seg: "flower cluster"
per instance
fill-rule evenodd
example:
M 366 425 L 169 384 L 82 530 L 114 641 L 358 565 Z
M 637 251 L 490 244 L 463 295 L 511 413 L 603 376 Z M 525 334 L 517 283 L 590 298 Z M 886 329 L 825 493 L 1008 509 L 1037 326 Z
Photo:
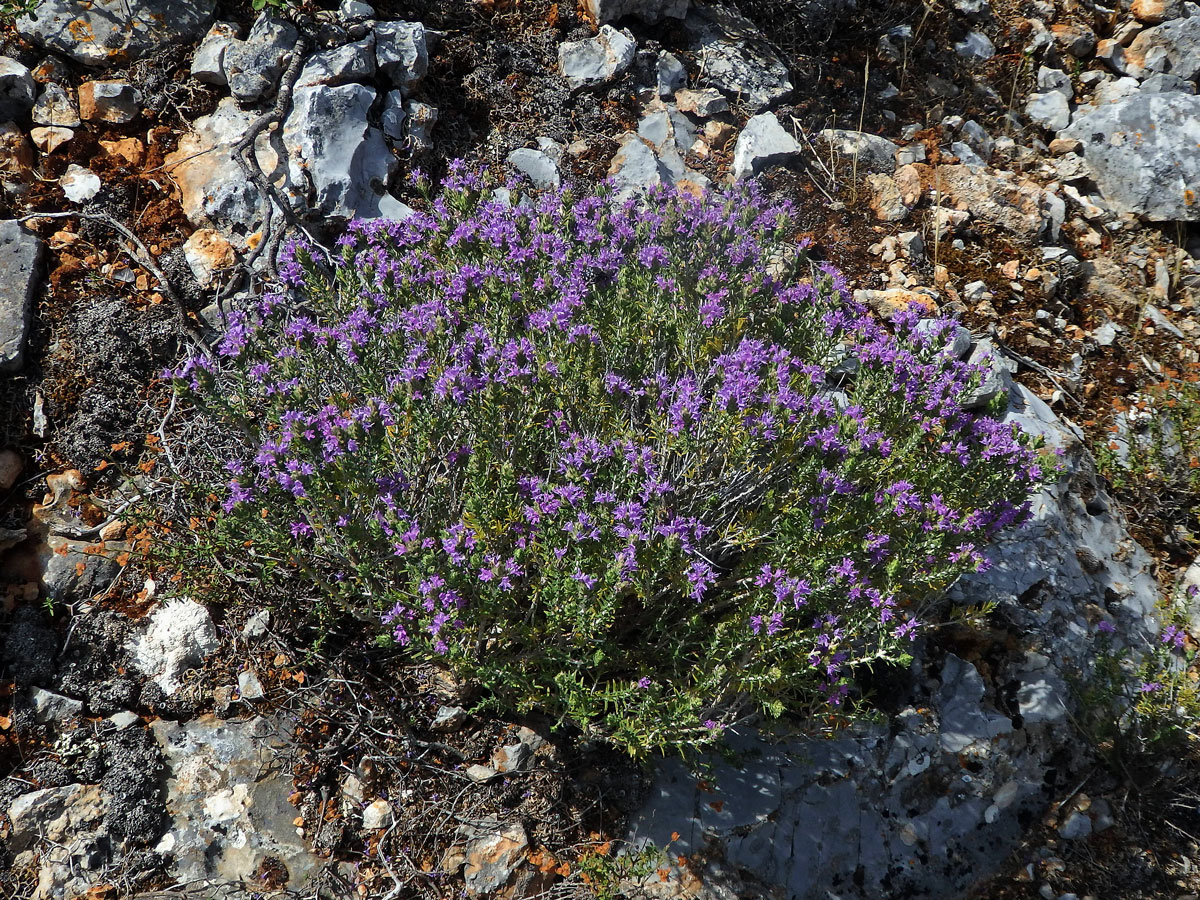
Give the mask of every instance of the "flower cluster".
M 218 527 L 235 528 L 301 564 L 348 608 L 372 607 L 404 652 L 440 660 L 517 707 L 537 706 L 602 732 L 635 751 L 708 741 L 753 705 L 773 712 L 815 700 L 842 703 L 858 664 L 901 658 L 932 598 L 960 574 L 987 566 L 981 549 L 996 532 L 1024 520 L 1030 491 L 1042 477 L 1035 450 L 1010 426 L 963 409 L 982 372 L 948 353 L 945 321 L 919 321 L 915 311 L 881 324 L 851 298 L 835 269 L 810 266 L 795 239 L 790 210 L 751 187 L 697 196 L 665 190 L 619 202 L 608 190 L 523 193 L 517 184 L 492 191 L 479 176 L 456 166 L 443 192 L 407 221 L 352 222 L 329 271 L 297 244 L 282 263 L 283 289 L 234 317 L 214 357 L 190 360 L 173 373 L 208 409 L 252 435 L 243 455 L 226 461 Z

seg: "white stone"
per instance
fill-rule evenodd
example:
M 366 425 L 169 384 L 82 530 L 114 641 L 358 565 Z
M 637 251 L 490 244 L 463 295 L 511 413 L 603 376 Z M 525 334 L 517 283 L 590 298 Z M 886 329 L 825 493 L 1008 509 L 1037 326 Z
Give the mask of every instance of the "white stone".
M 625 71 L 633 62 L 636 50 L 636 43 L 629 31 L 620 31 L 607 24 L 601 26 L 598 35 L 587 40 L 561 43 L 558 50 L 559 73 L 566 78 L 571 88 L 576 89 L 604 83 Z
M 142 631 L 134 638 L 129 647 L 134 667 L 153 681 L 169 696 L 181 688 L 183 672 L 198 665 L 219 647 L 218 633 L 206 608 L 190 599 L 181 598 L 165 602 L 152 613 Z
M 59 179 L 59 183 L 62 187 L 68 200 L 74 203 L 84 203 L 94 198 L 101 188 L 101 182 L 99 177 L 89 170 L 74 164 L 70 164 L 65 174 Z
M 802 152 L 801 145 L 782 127 L 773 113 L 763 113 L 750 118 L 738 138 L 734 151 L 731 174 L 735 180 L 743 180 L 759 174 L 772 165 L 786 163 L 799 157 Z

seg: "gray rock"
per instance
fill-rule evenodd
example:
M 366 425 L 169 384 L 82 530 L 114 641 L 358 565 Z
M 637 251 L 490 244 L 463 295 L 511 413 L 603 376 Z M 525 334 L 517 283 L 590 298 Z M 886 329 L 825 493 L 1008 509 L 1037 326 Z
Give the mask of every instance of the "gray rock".
M 63 787 L 43 789 L 24 794 L 16 798 L 7 810 L 11 828 L 8 844 L 11 850 L 19 852 L 34 846 L 40 840 L 62 844 L 70 842 L 83 833 L 92 829 L 104 816 L 107 805 L 98 785 L 71 784 Z
M 1045 93 L 1037 93 L 1030 95 L 1025 108 L 1026 116 L 1034 123 L 1052 132 L 1060 131 L 1069 125 L 1071 116 L 1070 107 L 1067 97 L 1055 90 Z
M 492 780 L 498 776 L 498 772 L 493 767 L 478 764 L 474 764 L 466 768 L 465 773 L 469 780 L 477 784 L 482 784 Z
M 186 44 L 201 38 L 213 17 L 216 0 L 41 0 L 34 10 L 16 20 L 16 29 L 21 36 L 44 48 L 61 53 L 89 67 L 102 67 L 123 64 L 169 44 Z
M 670 173 L 661 165 L 658 157 L 649 142 L 635 134 L 626 134 L 617 139 L 620 145 L 610 165 L 609 174 L 615 181 L 619 196 L 625 196 L 657 186 L 670 183 Z
M 374 76 L 376 68 L 375 39 L 372 34 L 361 40 L 313 54 L 304 64 L 296 83 L 297 87 L 320 84 L 333 85 L 366 81 Z
M 120 566 L 110 556 L 89 552 L 90 544 L 86 542 L 69 540 L 54 535 L 47 540 L 43 554 L 42 587 L 48 597 L 58 602 L 68 603 L 76 600 L 89 599 L 107 590 L 119 572 Z
M 1192 81 L 1186 80 L 1173 73 L 1155 73 L 1140 83 L 1140 91 L 1144 93 L 1162 93 L 1179 92 L 1190 94 L 1196 94 L 1196 84 Z
M 974 120 L 968 120 L 962 127 L 961 131 L 964 142 L 975 151 L 985 164 L 990 160 L 995 146 L 993 140 L 984 127 Z
M 142 629 L 130 643 L 131 662 L 136 669 L 156 683 L 168 697 L 182 686 L 181 678 L 187 670 L 199 665 L 220 646 L 218 635 L 207 609 L 199 603 L 183 598 L 165 602 L 151 614 Z
M 729 104 L 725 97 L 715 89 L 707 88 L 695 91 L 685 90 L 677 92 L 675 98 L 678 109 L 682 112 L 692 114 L 700 118 L 707 118 L 729 110 Z
M 689 0 L 583 0 L 582 6 L 587 16 L 595 23 L 599 25 L 615 21 L 626 16 L 634 16 L 648 24 L 654 24 L 664 18 L 683 18 L 687 12 Z
M 1061 70 L 1044 66 L 1038 68 L 1037 79 L 1037 86 L 1039 91 L 1043 93 L 1057 92 L 1062 94 L 1070 100 L 1074 98 L 1074 89 L 1069 75 Z
M 239 673 L 237 681 L 240 698 L 245 701 L 253 701 L 263 699 L 265 695 L 261 682 L 254 671 L 247 670 Z
M 659 51 L 655 66 L 658 95 L 662 98 L 670 97 L 687 82 L 687 73 L 683 64 L 675 55 L 665 51 Z
M 251 882 L 267 859 L 273 857 L 286 862 L 287 888 L 298 892 L 322 866 L 322 860 L 311 852 L 293 823 L 297 810 L 287 801 L 294 787 L 284 759 L 286 739 L 276 722 L 260 717 L 239 722 L 204 716 L 182 724 L 160 718 L 150 728 L 165 758 L 167 769 L 166 795 L 170 826 L 154 849 L 171 857 L 169 872 L 176 881 Z
M 944 346 L 950 355 L 957 359 L 965 358 L 972 348 L 972 338 L 969 330 L 960 324 L 955 323 L 936 340 L 937 344 Z M 930 319 L 921 319 L 915 327 L 915 333 L 923 335 L 930 334 L 938 327 L 938 320 Z
M 287 57 L 295 48 L 300 33 L 290 22 L 265 12 L 254 23 L 245 41 L 231 40 L 223 55 L 223 69 L 231 94 L 242 102 L 251 102 L 272 97 L 287 63 Z
M 108 717 L 109 723 L 110 721 L 117 731 L 122 731 L 140 721 L 140 715 L 130 711 L 120 711 Z
M 382 829 L 390 827 L 394 819 L 393 812 L 387 800 L 379 799 L 367 805 L 362 811 L 362 828 L 367 831 Z
M 687 117 L 673 107 L 664 106 L 648 110 L 638 123 L 638 136 L 649 142 L 659 156 L 665 151 L 672 150 L 681 155 L 687 152 L 697 138 L 696 128 Z
M 953 0 L 953 6 L 958 13 L 969 19 L 976 21 L 983 21 L 987 19 L 991 16 L 991 8 L 988 0 Z
M 0 56 L 0 121 L 18 119 L 29 113 L 34 104 L 35 90 L 35 83 L 28 68 L 10 57 Z
M 533 752 L 529 745 L 523 742 L 518 742 L 514 744 L 501 747 L 495 751 L 491 759 L 492 767 L 499 773 L 504 774 L 514 772 L 525 771 L 531 767 L 533 758 Z
M 268 609 L 260 609 L 248 618 L 242 630 L 242 638 L 249 642 L 259 640 L 267 634 L 269 628 L 271 615 Z
M 436 712 L 430 726 L 431 730 L 438 732 L 450 732 L 457 731 L 465 723 L 468 714 L 466 709 L 460 706 L 440 706 Z
M 507 158 L 509 164 L 528 178 L 536 188 L 551 190 L 555 190 L 559 188 L 561 180 L 557 165 L 545 152 L 528 148 L 518 148 L 510 153 Z
M 492 892 L 505 885 L 518 866 L 524 861 L 528 840 L 524 827 L 518 823 L 503 825 L 497 832 L 476 837 L 466 844 L 464 878 L 468 893 L 475 896 Z
M 377 67 L 397 87 L 407 90 L 417 83 L 427 74 L 429 62 L 426 30 L 423 24 L 416 22 L 391 21 L 377 23 L 375 27 L 375 51 Z
M 1114 80 L 1109 80 L 1098 85 L 1091 96 L 1091 105 L 1097 107 L 1115 103 L 1125 98 L 1137 95 L 1141 89 L 1138 79 L 1131 77 L 1122 77 Z
M 80 115 L 86 121 L 100 121 L 118 124 L 125 124 L 134 120 L 141 112 L 141 92 L 127 81 L 118 79 L 105 79 L 81 83 L 79 87 Z
M 752 112 L 758 112 L 786 98 L 793 90 L 787 67 L 753 24 L 735 12 L 724 7 L 715 5 L 692 8 L 684 21 L 689 40 L 688 47 L 695 55 L 700 67 L 699 86 L 716 88 L 730 98 L 745 104 Z
M 884 138 L 862 132 L 836 129 L 825 129 L 819 133 L 819 138 L 846 161 L 857 160 L 857 168 L 859 172 L 878 172 L 889 174 L 895 171 L 898 146 Z
M 230 45 L 238 39 L 239 30 L 235 24 L 219 22 L 212 25 L 193 57 L 190 74 L 199 81 L 219 86 L 227 86 L 228 82 L 225 72 L 225 54 Z
M 991 40 L 984 33 L 977 31 L 970 31 L 963 40 L 955 44 L 955 51 L 957 55 L 965 59 L 983 61 L 990 59 L 995 55 L 995 48 Z
M 0 221 L 0 372 L 14 372 L 22 369 L 28 331 L 30 326 L 34 299 L 38 286 L 39 270 L 45 246 L 39 237 L 24 229 L 16 220 Z
M 957 141 L 952 143 L 950 147 L 951 153 L 958 158 L 961 163 L 970 167 L 979 168 L 986 166 L 984 159 L 978 155 L 970 145 L 962 141 Z
M 404 130 L 406 138 L 414 151 L 427 151 L 432 149 L 434 145 L 432 133 L 439 117 L 438 109 L 430 104 L 417 101 L 409 100 L 404 102 L 402 108 L 406 118 L 406 124 Z
M 302 208 L 317 215 L 345 219 L 355 218 L 403 217 L 407 208 L 386 192 L 387 182 L 399 163 L 384 141 L 382 132 L 367 124 L 367 114 L 375 98 L 374 89 L 358 84 L 336 86 L 316 85 L 294 91 L 292 109 L 282 129 L 282 139 L 289 152 L 289 178 L 294 190 L 307 199 Z
M 1088 814 L 1078 811 L 1074 811 L 1058 826 L 1058 832 L 1066 840 L 1077 840 L 1085 838 L 1092 834 L 1092 822 Z
M 78 718 L 83 713 L 83 705 L 82 701 L 39 688 L 33 688 L 28 695 L 36 720 L 43 723 L 53 722 L 61 725 L 72 719 Z
M 749 119 L 739 136 L 734 151 L 731 174 L 736 181 L 752 177 L 773 165 L 787 163 L 799 157 L 802 151 L 800 144 L 782 127 L 773 113 L 762 113 Z
M 1125 62 L 1130 74 L 1141 76 L 1156 72 L 1167 72 L 1189 81 L 1195 80 L 1200 74 L 1200 14 L 1195 13 L 1185 18 L 1179 18 L 1145 30 L 1139 33 L 1125 50 Z
M 77 106 L 69 93 L 57 84 L 48 83 L 34 105 L 32 115 L 33 121 L 37 124 L 50 127 L 77 128 L 81 123 Z
M 358 21 L 371 19 L 375 17 L 375 11 L 373 7 L 366 3 L 360 2 L 360 0 L 342 0 L 338 7 L 339 15 L 343 20 L 350 21 Z
M 602 25 L 597 35 L 591 39 L 560 44 L 558 52 L 559 74 L 565 77 L 573 90 L 605 83 L 628 69 L 635 57 L 636 43 L 629 31 L 619 31 L 608 25 Z
M 405 122 L 407 116 L 403 94 L 399 89 L 390 91 L 385 96 L 381 114 L 381 128 L 385 136 L 396 142 L 404 141 L 406 135 Z
M 214 113 L 196 119 L 192 124 L 192 131 L 182 137 L 176 150 L 165 157 L 164 169 L 179 188 L 183 210 L 193 225 L 215 228 L 238 249 L 246 249 L 246 236 L 258 231 L 263 215 L 263 198 L 246 179 L 231 150 L 257 115 L 253 112 L 241 110 L 233 97 L 221 99 Z M 276 147 L 279 137 L 277 132 L 263 132 L 255 141 L 253 153 L 267 176 L 285 182 L 286 173 L 280 163 Z M 291 188 L 284 183 L 284 194 L 291 193 Z
M 1007 396 L 1013 385 L 1012 376 L 1017 364 L 999 355 L 991 341 L 985 337 L 977 343 L 968 360 L 971 365 L 984 367 L 985 371 L 979 386 L 964 401 L 964 408 L 971 409 L 983 407 L 1002 395 Z M 986 284 L 980 281 L 966 286 L 964 291 L 969 294 L 975 293 L 980 301 L 985 295 L 989 297 Z
M 1083 152 L 1104 198 L 1116 211 L 1134 213 L 1152 221 L 1200 221 L 1200 205 L 1195 198 L 1196 185 L 1200 183 L 1200 154 L 1194 151 L 1200 140 L 1200 97 L 1181 93 L 1166 93 L 1135 96 L 1085 112 L 1063 134 L 1083 142 Z

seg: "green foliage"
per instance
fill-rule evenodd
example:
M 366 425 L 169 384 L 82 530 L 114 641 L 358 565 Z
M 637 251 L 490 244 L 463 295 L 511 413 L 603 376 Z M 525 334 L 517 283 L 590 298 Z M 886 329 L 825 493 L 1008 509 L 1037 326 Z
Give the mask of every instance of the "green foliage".
M 241 583 L 280 596 L 297 578 L 315 586 L 324 604 L 385 622 L 400 653 L 442 664 L 487 688 L 494 704 L 507 709 L 542 709 L 637 753 L 705 744 L 748 713 L 802 712 L 849 697 L 854 667 L 901 661 L 931 601 L 961 574 L 985 565 L 980 549 L 999 530 L 1024 519 L 1029 491 L 1043 478 L 1036 452 L 1012 426 L 962 408 L 982 373 L 947 353 L 949 321 L 922 320 L 911 310 L 886 329 L 850 298 L 836 270 L 811 267 L 794 241 L 790 211 L 750 189 L 697 197 L 666 192 L 622 202 L 608 191 L 497 195 L 476 176 L 455 174 L 449 190 L 405 223 L 354 223 L 331 264 L 299 247 L 282 268 L 288 290 L 233 318 L 216 357 L 191 359 L 174 374 L 201 416 L 239 440 L 195 478 L 195 528 L 180 545 L 216 561 Z
M 1080 710 L 1079 727 L 1115 772 L 1131 777 L 1141 766 L 1141 762 L 1174 757 L 1187 744 L 1194 744 L 1200 737 L 1200 668 L 1196 644 L 1187 633 L 1190 609 L 1196 606 L 1196 590 L 1177 590 L 1175 597 L 1162 603 L 1159 615 L 1162 632 L 1147 645 L 1133 647 L 1117 643 L 1111 627 L 1102 624 L 1098 636 L 1099 649 L 1076 684 Z
M 1111 484 L 1114 493 L 1135 523 L 1150 532 L 1161 532 L 1173 543 L 1181 538 L 1185 544 L 1200 545 L 1200 364 L 1193 363 L 1181 372 L 1165 371 L 1162 380 L 1137 394 L 1131 403 L 1118 405 L 1111 435 L 1095 448 L 1098 468 Z

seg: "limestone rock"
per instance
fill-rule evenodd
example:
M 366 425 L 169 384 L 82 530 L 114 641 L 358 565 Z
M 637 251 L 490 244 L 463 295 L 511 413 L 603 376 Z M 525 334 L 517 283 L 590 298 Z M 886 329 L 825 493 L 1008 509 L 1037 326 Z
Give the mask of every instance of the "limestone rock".
M 1053 195 L 1031 182 L 1021 180 L 1009 173 L 992 174 L 963 165 L 938 167 L 935 178 L 928 179 L 931 186 L 935 186 L 949 203 L 961 210 L 968 210 L 974 218 L 999 227 L 1018 235 L 1034 237 L 1054 228 L 1055 217 Z
M 405 122 L 407 116 L 403 94 L 400 90 L 392 90 L 386 95 L 380 116 L 381 120 L 381 128 L 385 136 L 394 141 L 403 141 L 406 135 Z
M 1200 73 L 1200 15 L 1194 14 L 1186 18 L 1178 18 L 1145 30 L 1138 34 L 1125 50 L 1126 65 L 1131 69 L 1130 74 L 1140 75 L 1155 72 L 1167 72 L 1189 81 L 1195 80 Z
M 680 88 L 686 84 L 687 78 L 687 71 L 677 56 L 666 51 L 660 51 L 657 58 L 655 69 L 658 95 L 662 98 L 671 97 Z
M 46 154 L 50 154 L 74 137 L 74 132 L 71 128 L 61 127 L 45 127 L 40 126 L 30 129 L 30 138 L 36 147 Z
M 49 83 L 44 88 L 33 108 L 32 115 L 33 121 L 39 125 L 72 129 L 80 126 L 81 120 L 76 104 L 68 92 L 57 84 Z
M 510 153 L 507 158 L 508 163 L 514 168 L 526 176 L 535 187 L 543 189 L 556 189 L 560 186 L 561 180 L 557 165 L 544 151 L 527 148 L 518 148 Z
M 588 40 L 561 43 L 558 51 L 559 73 L 565 77 L 573 90 L 604 83 L 623 73 L 633 62 L 636 50 L 636 43 L 629 31 L 620 31 L 607 24 L 601 26 L 598 34 Z
M 297 809 L 287 801 L 293 787 L 281 754 L 287 745 L 276 722 L 260 717 L 244 721 L 226 721 L 209 715 L 184 723 L 158 719 L 150 727 L 162 751 L 168 768 L 166 795 L 171 824 L 155 850 L 171 856 L 170 875 L 180 883 L 210 879 L 215 882 L 252 882 L 269 856 L 283 863 L 286 887 L 298 892 L 321 866 L 321 860 L 311 852 L 293 824 Z
M 429 61 L 426 31 L 423 24 L 397 21 L 378 23 L 375 27 L 375 51 L 377 67 L 396 86 L 407 90 L 421 80 L 427 73 Z
M 200 38 L 211 21 L 217 0 L 41 0 L 34 10 L 16 20 L 16 29 L 22 37 L 40 46 L 63 54 L 86 66 L 105 67 L 126 63 L 168 44 L 185 44 Z
M 906 218 L 910 210 L 903 202 L 899 188 L 893 178 L 887 175 L 879 173 L 874 173 L 867 176 L 866 185 L 870 193 L 870 205 L 878 220 L 892 222 L 901 221 Z
M 1085 112 L 1061 136 L 1082 141 L 1084 155 L 1105 200 L 1117 211 L 1133 213 L 1152 221 L 1200 221 L 1200 204 L 1197 197 L 1197 187 L 1200 183 L 1200 153 L 1195 152 L 1200 139 L 1200 96 L 1180 93 L 1160 93 L 1134 96 Z
M 762 113 L 749 119 L 739 136 L 734 151 L 731 174 L 735 180 L 742 180 L 758 174 L 773 165 L 786 163 L 800 156 L 802 149 L 799 143 L 782 127 L 774 114 Z
M 853 166 L 856 159 L 859 173 L 870 172 L 892 173 L 896 167 L 896 155 L 899 148 L 890 141 L 884 138 L 861 132 L 836 129 L 825 129 L 818 134 L 819 139 L 841 157 L 843 164 Z
M 257 190 L 249 183 L 233 157 L 232 149 L 255 117 L 254 113 L 242 111 L 232 97 L 222 99 L 213 113 L 199 118 L 192 123 L 192 131 L 181 138 L 176 150 L 164 158 L 164 169 L 177 185 L 184 213 L 193 224 L 217 228 L 238 245 L 244 246 L 246 236 L 255 230 L 262 217 L 262 200 Z M 277 156 L 269 143 L 270 137 L 263 133 L 255 143 L 254 152 L 265 172 L 276 174 Z
M 1033 93 L 1028 99 L 1025 110 L 1027 117 L 1036 124 L 1052 132 L 1058 132 L 1069 126 L 1071 114 L 1067 97 L 1060 92 L 1055 90 L 1047 93 Z
M 504 886 L 518 866 L 523 862 L 528 844 L 528 838 L 524 829 L 519 823 L 504 825 L 494 833 L 474 838 L 467 844 L 464 877 L 468 894 L 474 896 L 488 894 Z
M 30 691 L 29 701 L 37 721 L 44 723 L 56 723 L 60 727 L 70 720 L 78 718 L 83 713 L 83 705 L 82 701 L 39 688 L 35 688 Z
M 373 77 L 376 69 L 375 38 L 371 35 L 364 39 L 314 54 L 305 62 L 296 83 L 296 87 L 309 86 L 318 84 L 337 85 L 353 82 L 363 82 Z
M 295 48 L 299 33 L 290 22 L 264 12 L 254 23 L 245 41 L 231 40 L 226 47 L 222 61 L 223 72 L 233 96 L 244 103 L 272 97 L 285 67 L 288 54 Z
M 302 197 L 308 197 L 302 208 L 311 214 L 342 219 L 387 217 L 402 218 L 408 208 L 387 194 L 386 185 L 399 162 L 386 145 L 382 132 L 367 124 L 367 114 L 375 98 L 375 90 L 358 83 L 338 86 L 317 85 L 297 89 L 293 96 L 292 110 L 283 126 L 282 139 L 289 152 L 289 181 Z
M 0 221 L 0 372 L 15 372 L 22 369 L 28 330 L 30 326 L 34 299 L 37 291 L 39 271 L 45 246 L 39 237 L 24 229 L 16 220 Z
M 10 57 L 0 56 L 0 122 L 16 119 L 28 114 L 34 105 L 35 83 L 28 68 Z
M 717 5 L 692 8 L 683 22 L 689 39 L 688 47 L 701 63 L 700 86 L 715 88 L 730 98 L 745 104 L 752 112 L 758 112 L 786 98 L 793 90 L 787 67 L 754 25 L 733 10 Z
M 16 798 L 8 808 L 11 832 L 8 842 L 11 850 L 18 852 L 34 846 L 39 839 L 59 843 L 68 843 L 80 834 L 93 828 L 105 815 L 107 804 L 98 785 L 71 784 L 63 787 L 43 789 L 24 794 Z
M 648 24 L 654 24 L 664 18 L 683 18 L 687 12 L 689 0 L 583 0 L 582 6 L 585 13 L 594 24 L 600 25 L 615 21 L 626 16 L 634 16 Z
M 1092 53 L 1096 46 L 1097 40 L 1095 32 L 1085 25 L 1077 24 L 1058 24 L 1051 26 L 1050 31 L 1056 44 L 1065 52 L 1079 59 L 1085 58 Z
M 200 286 L 209 286 L 218 272 L 231 268 L 237 262 L 237 255 L 231 244 L 216 229 L 203 228 L 195 230 L 184 244 L 184 258 Z
M 1137 19 L 1141 22 L 1152 25 L 1180 17 L 1183 12 L 1183 3 L 1179 0 L 1133 0 L 1130 10 Z
M 206 608 L 195 601 L 181 598 L 164 603 L 156 609 L 129 647 L 134 667 L 152 680 L 169 696 L 181 687 L 181 678 L 186 670 L 198 665 L 219 647 L 219 636 Z
M 80 117 L 85 121 L 101 121 L 116 124 L 126 124 L 138 116 L 141 110 L 141 96 L 139 91 L 126 81 L 111 79 L 85 82 L 79 85 L 79 107 Z
M 431 104 L 413 100 L 405 100 L 402 109 L 404 116 L 404 134 L 412 149 L 417 152 L 430 151 L 434 145 L 432 133 L 439 117 L 439 110 Z
M 64 175 L 60 177 L 59 182 L 68 201 L 75 203 L 84 203 L 94 198 L 99 192 L 102 185 L 98 176 L 90 170 L 73 163 L 68 166 Z
M 725 97 L 714 89 L 708 88 L 694 91 L 690 90 L 681 90 L 676 93 L 675 98 L 678 109 L 682 112 L 692 114 L 700 118 L 706 118 L 729 110 L 729 104 Z
M 190 71 L 192 76 L 201 82 L 220 86 L 228 85 L 224 61 L 227 50 L 239 38 L 239 30 L 235 24 L 219 22 L 212 25 L 193 57 Z

